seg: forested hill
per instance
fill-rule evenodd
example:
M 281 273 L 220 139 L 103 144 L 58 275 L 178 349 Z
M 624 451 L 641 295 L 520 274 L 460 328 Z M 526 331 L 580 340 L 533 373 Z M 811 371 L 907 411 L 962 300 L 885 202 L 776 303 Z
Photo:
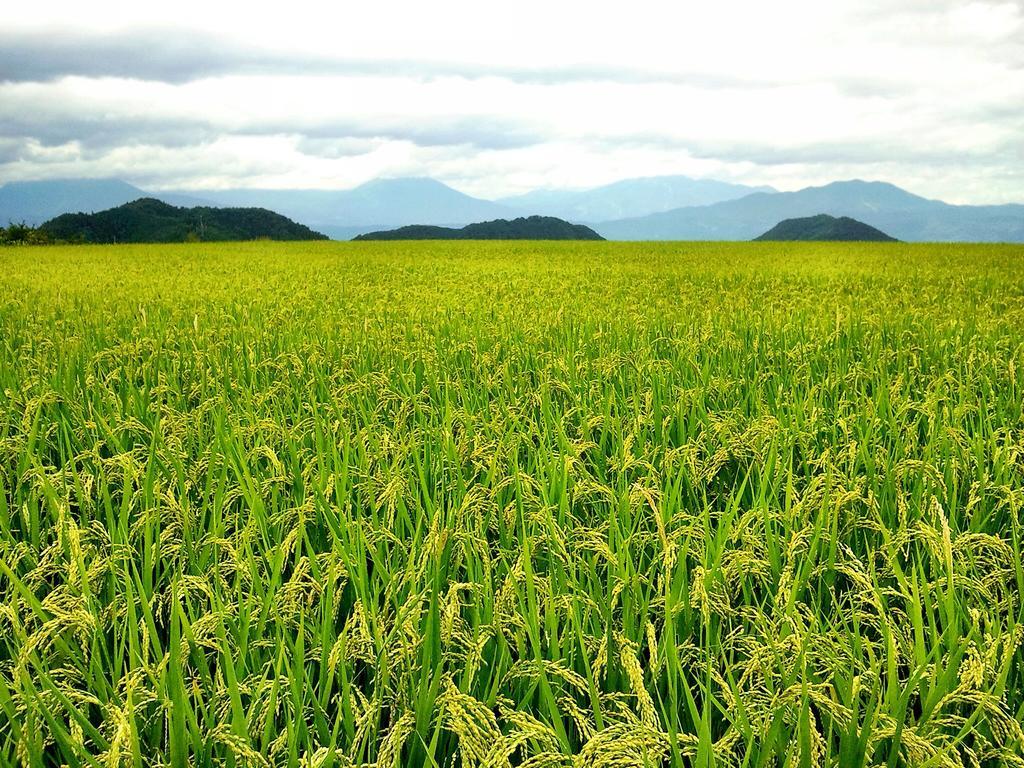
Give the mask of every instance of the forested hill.
M 60 215 L 44 223 L 40 228 L 51 240 L 90 243 L 131 243 L 201 241 L 226 241 L 264 239 L 277 240 L 326 240 L 325 236 L 272 211 L 260 208 L 176 207 L 152 198 L 143 198 L 117 207 L 91 214 L 77 213 Z
M 474 239 L 515 240 L 604 240 L 601 236 L 587 226 L 572 224 L 556 217 L 531 216 L 508 220 L 502 219 L 472 224 L 458 229 L 438 226 L 416 225 L 402 227 L 392 230 L 373 232 L 357 236 L 353 240 L 470 240 Z
M 849 217 L 834 217 L 823 213 L 815 216 L 789 219 L 780 222 L 771 229 L 755 239 L 759 241 L 859 241 L 892 242 L 896 239 L 874 227 Z

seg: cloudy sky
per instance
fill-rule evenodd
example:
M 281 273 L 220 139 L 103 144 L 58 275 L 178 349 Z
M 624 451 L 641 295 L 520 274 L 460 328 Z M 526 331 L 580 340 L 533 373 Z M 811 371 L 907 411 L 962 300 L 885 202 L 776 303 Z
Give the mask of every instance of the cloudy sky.
M 252 187 L 347 188 L 379 176 L 431 176 L 477 196 L 494 197 L 549 186 L 585 187 L 633 176 L 683 174 L 792 188 L 846 178 L 880 179 L 951 202 L 1024 202 L 1024 1 L 864 0 L 723 2 L 471 1 L 328 3 L 297 0 L 274 4 L 182 0 L 174 4 L 42 1 L 7 7 L 0 33 L 0 180 L 116 176 L 150 189 Z

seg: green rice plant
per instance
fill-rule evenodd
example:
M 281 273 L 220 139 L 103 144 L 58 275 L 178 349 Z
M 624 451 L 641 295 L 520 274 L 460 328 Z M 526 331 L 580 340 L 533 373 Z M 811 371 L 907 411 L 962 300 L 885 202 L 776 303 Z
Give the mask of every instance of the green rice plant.
M 0 253 L 0 730 L 0 765 L 555 768 L 841 766 L 1023 766 L 1024 745 L 1024 564 L 1024 247 L 868 244 L 677 244 L 469 242 L 262 244 L 39 248 Z

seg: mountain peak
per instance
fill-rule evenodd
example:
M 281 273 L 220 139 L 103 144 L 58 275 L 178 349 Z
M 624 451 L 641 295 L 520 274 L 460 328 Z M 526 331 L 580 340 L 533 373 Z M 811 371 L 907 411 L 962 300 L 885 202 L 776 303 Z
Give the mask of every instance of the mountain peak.
M 670 210 L 680 207 L 706 205 L 739 198 L 758 192 L 772 192 L 771 188 L 747 186 L 709 179 L 696 179 L 681 175 L 662 175 L 624 179 L 600 187 L 585 189 L 543 189 L 497 201 L 526 213 L 551 215 L 577 222 L 591 222 L 633 217 Z
M 429 177 L 388 177 L 374 179 L 361 184 L 352 191 L 362 190 L 367 191 L 373 190 L 377 191 L 382 190 L 417 191 L 446 190 L 454 192 L 459 192 L 445 183 Z
M 834 193 L 851 194 L 868 194 L 874 196 L 886 196 L 894 199 L 899 198 L 910 200 L 926 200 L 890 182 L 873 180 L 852 179 L 832 182 L 818 187 L 808 187 L 807 190 L 821 190 Z

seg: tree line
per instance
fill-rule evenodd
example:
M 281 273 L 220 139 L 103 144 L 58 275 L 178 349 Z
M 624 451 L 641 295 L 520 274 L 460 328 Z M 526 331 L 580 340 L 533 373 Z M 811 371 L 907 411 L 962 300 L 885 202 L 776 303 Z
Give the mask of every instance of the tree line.
M 6 228 L 0 227 L 0 245 L 39 245 L 53 243 L 52 239 L 46 231 L 40 228 L 34 228 L 21 221 L 21 223 L 10 223 Z

